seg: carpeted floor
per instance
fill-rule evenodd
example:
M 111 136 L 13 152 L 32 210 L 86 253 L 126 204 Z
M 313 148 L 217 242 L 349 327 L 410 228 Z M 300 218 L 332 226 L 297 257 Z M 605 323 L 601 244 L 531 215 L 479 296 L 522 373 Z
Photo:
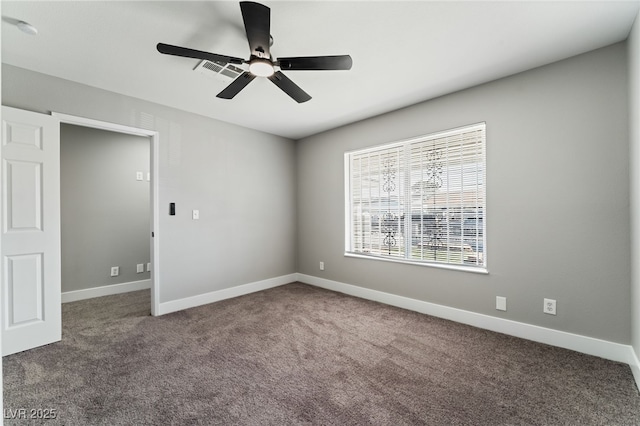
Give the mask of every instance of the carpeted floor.
M 31 424 L 35 422 L 9 418 L 25 408 L 27 416 L 52 410 L 57 419 L 40 421 L 47 425 L 215 425 L 275 425 L 298 424 L 344 425 L 392 425 L 415 424 L 442 425 L 640 425 L 640 396 L 627 365 L 487 331 L 297 283 L 156 318 L 149 316 L 149 291 L 143 291 L 63 304 L 63 341 L 3 358 L 5 424 Z

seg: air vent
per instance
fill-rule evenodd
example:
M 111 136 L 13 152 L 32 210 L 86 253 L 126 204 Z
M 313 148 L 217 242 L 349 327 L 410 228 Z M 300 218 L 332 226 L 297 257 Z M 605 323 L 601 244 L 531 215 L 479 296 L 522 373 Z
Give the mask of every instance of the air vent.
M 193 70 L 202 74 L 209 76 L 221 81 L 229 83 L 241 74 L 244 70 L 238 66 L 218 61 L 214 61 L 202 60 Z

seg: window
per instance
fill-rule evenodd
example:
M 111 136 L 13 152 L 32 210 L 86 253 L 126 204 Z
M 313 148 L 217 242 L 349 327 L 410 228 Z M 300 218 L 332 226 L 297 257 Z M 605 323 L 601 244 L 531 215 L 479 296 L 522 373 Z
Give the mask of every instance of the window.
M 486 269 L 485 232 L 486 192 L 485 123 L 474 125 L 345 154 L 346 216 L 346 255 L 359 255 L 407 262 L 454 267 L 482 271 Z

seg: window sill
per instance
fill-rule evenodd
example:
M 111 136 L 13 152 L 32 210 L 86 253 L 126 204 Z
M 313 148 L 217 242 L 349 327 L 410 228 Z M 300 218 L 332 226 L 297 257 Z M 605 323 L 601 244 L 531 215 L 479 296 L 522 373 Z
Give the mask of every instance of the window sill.
M 460 265 L 454 265 L 435 263 L 418 262 L 404 259 L 387 258 L 371 255 L 366 255 L 348 252 L 345 252 L 343 256 L 363 259 L 376 260 L 394 263 L 400 263 L 433 268 L 444 269 L 482 274 L 489 274 L 487 267 L 472 267 Z

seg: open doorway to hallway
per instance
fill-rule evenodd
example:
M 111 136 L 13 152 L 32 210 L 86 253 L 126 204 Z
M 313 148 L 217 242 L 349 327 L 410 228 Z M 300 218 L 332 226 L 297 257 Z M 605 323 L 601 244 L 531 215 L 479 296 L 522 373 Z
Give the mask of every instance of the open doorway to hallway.
M 61 195 L 62 303 L 107 295 L 151 288 L 151 264 L 152 250 L 150 237 L 152 216 L 151 191 L 151 142 L 149 137 L 62 123 L 60 129 Z

